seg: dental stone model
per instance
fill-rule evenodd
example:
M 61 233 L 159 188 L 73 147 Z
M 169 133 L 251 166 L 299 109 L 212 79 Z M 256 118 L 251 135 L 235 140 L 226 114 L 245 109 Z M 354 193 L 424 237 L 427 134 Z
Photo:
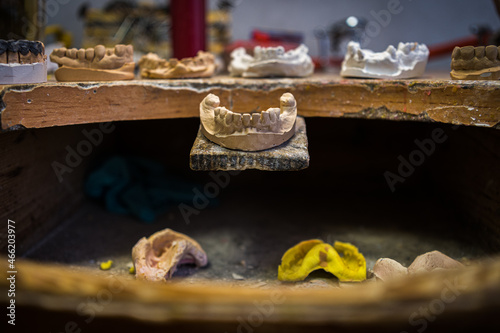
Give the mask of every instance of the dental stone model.
M 169 60 L 162 59 L 157 55 L 153 53 L 149 53 L 141 58 L 138 64 L 140 69 L 141 76 L 144 78 L 160 79 L 179 78 L 196 78 L 211 77 L 215 70 L 215 58 L 211 53 L 199 51 L 196 57 L 190 58 L 184 58 L 180 60 L 173 58 Z
M 136 278 L 144 280 L 155 281 L 164 281 L 172 277 L 178 265 L 192 263 L 199 267 L 203 267 L 207 265 L 207 255 L 198 243 L 191 238 L 181 233 L 176 232 L 170 229 L 164 229 L 152 235 L 148 238 L 142 237 L 132 249 L 132 255 L 136 274 Z
M 439 251 L 435 250 L 418 256 L 407 269 L 398 262 L 389 258 L 381 258 L 377 260 L 373 268 L 373 272 L 376 278 L 383 281 L 388 281 L 392 279 L 404 277 L 404 276 L 418 274 L 432 271 L 438 269 L 459 269 L 465 266 L 464 265 Z
M 455 47 L 452 54 L 451 69 L 450 75 L 452 79 L 467 80 L 496 80 L 500 79 L 500 46 L 490 45 L 485 47 L 483 46 L 475 47 L 471 46 L 459 47 Z
M 211 141 L 225 148 L 247 151 L 257 151 L 271 148 L 280 145 L 290 139 L 295 133 L 295 122 L 297 114 L 296 102 L 294 96 L 289 93 L 284 93 L 280 99 L 280 108 L 270 108 L 262 112 L 248 113 L 237 113 L 220 106 L 220 98 L 213 94 L 208 94 L 200 104 L 200 116 L 202 133 Z
M 38 41 L 18 40 L 0 40 L 0 84 L 36 83 L 47 82 L 47 67 L 44 43 Z
M 128 80 L 134 78 L 134 72 L 135 64 L 133 60 L 133 46 L 120 44 L 112 48 L 106 48 L 102 45 L 99 45 L 94 48 L 82 49 L 66 49 L 65 47 L 54 50 L 50 56 L 51 61 L 57 63 L 60 67 L 55 71 L 55 76 L 58 81 L 63 81 L 67 82 L 76 81 L 99 81 Z
M 231 75 L 235 76 L 250 77 L 269 77 L 273 76 L 286 77 L 303 77 L 313 74 L 314 66 L 308 52 L 308 48 L 302 44 L 297 48 L 286 52 L 282 46 L 274 47 L 264 47 L 256 46 L 254 49 L 254 55 L 252 56 L 246 53 L 245 49 L 241 47 L 234 50 L 231 54 L 232 59 L 228 69 Z
M 425 44 L 411 43 L 399 43 L 397 50 L 392 44 L 385 51 L 377 53 L 370 50 L 363 50 L 357 42 L 351 41 L 348 45 L 346 54 L 342 64 L 340 75 L 346 77 L 359 77 L 370 78 L 393 79 L 400 79 L 418 77 L 424 73 L 429 54 L 429 50 Z

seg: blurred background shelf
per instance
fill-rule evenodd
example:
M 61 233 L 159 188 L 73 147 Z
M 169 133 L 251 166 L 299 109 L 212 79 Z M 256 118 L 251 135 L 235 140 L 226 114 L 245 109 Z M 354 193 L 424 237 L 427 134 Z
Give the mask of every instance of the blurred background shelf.
M 424 121 L 499 128 L 500 120 L 500 82 L 490 81 L 463 81 L 449 80 L 447 72 L 428 73 L 424 78 L 412 80 L 392 80 L 346 79 L 334 74 L 317 74 L 309 78 L 285 79 L 248 79 L 219 76 L 208 79 L 162 80 L 143 80 L 89 83 L 65 83 L 51 82 L 39 84 L 1 86 L 0 93 L 2 129 L 35 128 L 115 121 L 199 117 L 199 102 L 209 93 L 218 95 L 223 105 L 236 111 L 245 112 L 278 106 L 280 96 L 285 92 L 293 93 L 298 103 L 299 115 L 309 117 L 355 118 Z

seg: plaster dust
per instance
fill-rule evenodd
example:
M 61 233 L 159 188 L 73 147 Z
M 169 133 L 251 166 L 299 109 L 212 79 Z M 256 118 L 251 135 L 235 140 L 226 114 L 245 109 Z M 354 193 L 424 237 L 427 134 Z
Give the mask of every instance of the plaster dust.
M 228 283 L 258 288 L 268 288 L 282 283 L 277 280 L 277 268 L 285 251 L 302 240 L 319 238 L 332 244 L 335 240 L 353 243 L 367 259 L 367 268 L 371 269 L 379 257 L 393 258 L 407 267 L 420 254 L 437 249 L 455 259 L 473 259 L 484 255 L 469 231 L 462 227 L 446 227 L 455 223 L 445 208 L 430 201 L 417 202 L 410 200 L 393 204 L 391 200 L 382 196 L 353 199 L 338 197 L 334 198 L 311 191 L 298 191 L 276 188 L 268 184 L 260 184 L 257 190 L 250 191 L 236 186 L 229 186 L 220 193 L 218 206 L 206 208 L 197 215 L 192 215 L 187 224 L 178 209 L 172 210 L 155 223 L 147 225 L 129 217 L 116 215 L 104 211 L 101 207 L 89 202 L 85 203 L 79 211 L 40 243 L 29 251 L 26 257 L 39 261 L 61 263 L 75 270 L 90 268 L 98 274 L 122 275 L 134 278 L 129 272 L 132 248 L 139 239 L 167 227 L 192 237 L 200 244 L 208 255 L 208 267 L 180 266 L 171 280 L 178 283 Z M 339 283 L 334 277 L 324 272 L 318 271 L 311 274 L 305 281 L 286 285 L 294 288 L 328 288 Z M 114 263 L 110 270 L 100 272 L 99 263 L 112 259 Z M 242 174 L 233 177 L 246 177 Z

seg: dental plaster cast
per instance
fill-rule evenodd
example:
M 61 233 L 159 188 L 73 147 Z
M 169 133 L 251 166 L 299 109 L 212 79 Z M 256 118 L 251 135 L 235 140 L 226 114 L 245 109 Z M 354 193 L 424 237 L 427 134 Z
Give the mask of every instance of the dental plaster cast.
M 431 271 L 435 269 L 455 269 L 465 267 L 461 263 L 453 259 L 439 251 L 432 251 L 421 255 L 416 258 L 413 262 L 408 268 L 408 273 L 413 274 L 421 272 L 426 272 Z
M 340 75 L 344 77 L 358 77 L 369 78 L 392 79 L 398 79 L 411 78 L 420 76 L 424 73 L 429 54 L 429 50 L 425 44 L 411 43 L 399 43 L 397 50 L 392 44 L 385 51 L 376 53 L 370 50 L 363 50 L 357 42 L 352 41 L 348 43 L 347 52 L 342 64 Z
M 314 67 L 311 58 L 308 54 L 308 48 L 303 44 L 295 49 L 286 52 L 282 46 L 274 47 L 264 47 L 256 46 L 254 49 L 254 55 L 252 56 L 246 53 L 245 49 L 241 47 L 234 50 L 231 54 L 232 59 L 228 69 L 231 75 L 235 76 L 250 77 L 269 77 L 273 76 L 284 77 L 304 77 L 313 74 Z
M 392 259 L 388 258 L 379 258 L 376 262 L 373 268 L 373 272 L 375 276 L 379 279 L 384 281 L 408 275 L 408 269 L 400 264 L 400 263 Z
M 47 66 L 44 43 L 38 41 L 18 40 L 0 40 L 0 84 L 38 83 L 47 82 Z
M 407 269 L 398 262 L 389 258 L 382 258 L 378 259 L 373 268 L 373 273 L 380 280 L 385 281 L 404 276 L 416 274 L 423 272 L 429 272 L 438 269 L 458 269 L 464 267 L 461 263 L 451 258 L 439 251 L 431 251 L 417 257 Z
M 56 49 L 51 53 L 50 57 L 51 61 L 56 63 L 60 66 L 55 72 L 55 76 L 58 81 L 70 82 L 81 81 L 102 81 L 125 80 L 130 80 L 134 78 L 134 72 L 135 64 L 133 60 L 133 46 L 120 44 L 112 48 L 105 48 L 102 44 L 93 48 L 83 49 L 66 49 L 65 47 Z
M 207 265 L 207 255 L 198 243 L 190 237 L 167 228 L 155 233 L 148 238 L 142 237 L 132 249 L 132 255 L 137 279 L 153 281 L 163 281 L 171 278 L 176 270 L 178 265 L 193 263 L 199 267 L 203 267 Z
M 215 64 L 215 58 L 211 53 L 199 51 L 196 57 L 188 58 L 184 58 L 180 60 L 173 58 L 168 60 L 162 59 L 156 54 L 152 53 L 142 56 L 138 64 L 139 65 L 141 77 L 145 78 L 160 79 L 187 78 L 198 78 L 211 77 L 214 73 L 216 65 Z
M 452 79 L 467 80 L 496 80 L 500 79 L 500 46 L 491 45 L 487 46 L 481 46 L 475 47 L 471 46 L 459 47 L 455 47 L 452 54 L 451 69 L 450 75 Z
M 271 148 L 282 144 L 291 138 L 295 133 L 295 124 L 297 113 L 296 102 L 294 96 L 290 93 L 284 93 L 280 98 L 280 108 L 270 108 L 262 112 L 248 113 L 237 113 L 220 106 L 220 101 L 219 97 L 213 94 L 206 96 L 200 104 L 200 111 L 201 129 L 206 138 L 219 145 L 226 148 L 247 151 L 257 151 Z

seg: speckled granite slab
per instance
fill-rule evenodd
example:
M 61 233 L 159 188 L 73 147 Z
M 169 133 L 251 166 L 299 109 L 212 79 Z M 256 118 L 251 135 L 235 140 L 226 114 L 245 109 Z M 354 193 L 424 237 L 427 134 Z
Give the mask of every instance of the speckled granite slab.
M 295 171 L 304 169 L 309 166 L 308 142 L 307 138 L 305 121 L 303 117 L 297 117 L 296 122 L 296 133 L 290 140 L 277 147 L 257 152 L 249 152 L 226 149 L 208 140 L 199 129 L 196 139 L 190 153 L 190 166 L 192 170 L 204 171 L 215 170 L 239 170 L 254 169 L 272 171 Z

